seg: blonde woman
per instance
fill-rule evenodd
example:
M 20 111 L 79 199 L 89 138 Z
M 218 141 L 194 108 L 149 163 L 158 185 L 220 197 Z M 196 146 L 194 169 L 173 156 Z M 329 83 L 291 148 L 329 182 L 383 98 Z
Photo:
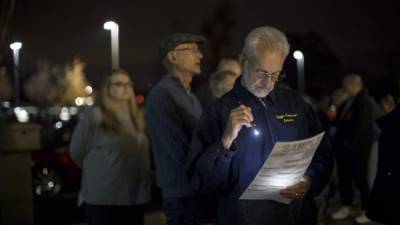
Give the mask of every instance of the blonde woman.
M 149 175 L 149 163 L 148 140 L 144 132 L 144 121 L 134 97 L 134 92 L 131 81 L 127 72 L 120 70 L 113 72 L 106 80 L 96 105 L 90 108 L 83 113 L 73 135 L 70 146 L 70 156 L 82 170 L 82 181 L 79 198 L 79 203 L 85 203 L 87 221 L 87 225 L 126 224 L 143 224 L 143 204 L 149 201 L 150 194 L 149 187 L 150 182 Z

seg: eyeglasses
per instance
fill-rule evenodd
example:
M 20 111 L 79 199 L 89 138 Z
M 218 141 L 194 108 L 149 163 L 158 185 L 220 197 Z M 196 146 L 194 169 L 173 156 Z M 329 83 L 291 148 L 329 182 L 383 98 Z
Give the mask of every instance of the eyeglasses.
M 284 70 L 279 71 L 272 73 L 269 72 L 265 70 L 261 69 L 254 69 L 254 68 L 251 64 L 247 57 L 244 55 L 245 58 L 248 63 L 249 67 L 252 71 L 252 72 L 256 73 L 257 77 L 261 79 L 263 79 L 270 78 L 272 81 L 277 82 L 282 81 L 286 76 L 286 74 Z
M 186 48 L 175 49 L 172 51 L 190 51 L 194 54 L 201 54 L 202 52 L 200 48 L 196 47 L 188 47 Z
M 132 87 L 132 83 L 130 82 L 110 82 L 110 85 L 113 85 L 119 88 L 125 87 L 123 88 L 128 88 Z
M 267 78 L 269 77 L 272 81 L 277 82 L 282 81 L 286 76 L 286 75 L 285 71 L 279 71 L 272 73 L 269 72 L 265 70 L 259 69 L 253 69 L 250 65 L 250 67 L 254 73 L 255 72 L 257 76 L 259 76 L 261 78 Z

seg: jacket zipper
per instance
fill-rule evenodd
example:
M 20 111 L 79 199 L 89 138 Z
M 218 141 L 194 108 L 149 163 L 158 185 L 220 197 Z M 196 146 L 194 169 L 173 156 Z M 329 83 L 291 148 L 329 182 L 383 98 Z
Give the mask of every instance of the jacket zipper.
M 267 110 L 267 106 L 265 102 L 260 98 L 258 98 L 260 102 L 264 108 L 264 112 L 267 118 L 267 123 L 271 138 L 271 144 L 274 145 L 275 141 L 275 140 L 272 130 L 270 117 Z

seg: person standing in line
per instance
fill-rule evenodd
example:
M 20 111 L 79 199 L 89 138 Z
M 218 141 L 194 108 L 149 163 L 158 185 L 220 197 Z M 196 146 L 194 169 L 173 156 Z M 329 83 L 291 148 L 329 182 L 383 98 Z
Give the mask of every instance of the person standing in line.
M 219 62 L 217 66 L 216 72 L 223 71 L 230 71 L 237 77 L 239 77 L 241 73 L 241 69 L 240 64 L 238 60 L 233 58 L 222 58 Z
M 144 221 L 144 211 L 143 207 L 150 199 L 150 160 L 148 140 L 144 132 L 145 127 L 144 118 L 136 103 L 132 83 L 127 72 L 122 70 L 117 70 L 107 77 L 96 104 L 85 111 L 81 115 L 70 144 L 70 155 L 73 160 L 82 170 L 82 180 L 79 195 L 79 204 L 85 203 L 87 225 L 142 225 Z
M 375 181 L 372 187 L 371 194 L 370 193 L 366 215 L 367 217 L 374 221 L 390 225 L 398 224 L 398 203 L 400 200 L 400 196 L 398 192 L 400 190 L 399 179 L 400 170 L 398 165 L 398 161 L 400 154 L 397 141 L 400 133 L 400 105 L 398 105 L 384 116 L 378 119 L 377 122 L 381 130 L 381 135 L 379 140 L 378 161 L 378 169 Z
M 337 130 L 334 139 L 334 146 L 337 162 L 337 171 L 339 187 L 339 191 L 342 205 L 338 210 L 331 214 L 331 219 L 339 220 L 349 218 L 355 214 L 352 207 L 354 196 L 353 183 L 357 187 L 360 192 L 361 208 L 361 214 L 356 216 L 355 221 L 360 224 L 369 222 L 369 220 L 365 215 L 365 211 L 370 190 L 368 182 L 368 165 L 375 132 L 374 125 L 374 106 L 359 74 L 352 73 L 345 76 L 343 80 L 343 87 L 349 97 L 339 110 L 338 115 Z
M 198 100 L 191 91 L 191 84 L 193 77 L 201 73 L 201 61 L 203 57 L 200 47 L 204 44 L 205 38 L 198 35 L 177 33 L 166 37 L 161 43 L 160 50 L 163 64 L 167 72 L 155 86 L 151 90 L 147 98 L 146 109 L 146 121 L 150 136 L 152 145 L 158 184 L 162 190 L 163 202 L 163 207 L 167 220 L 167 225 L 190 225 L 194 224 L 195 218 L 195 208 L 194 191 L 190 186 L 188 181 L 184 164 L 189 148 L 189 146 L 194 128 L 202 112 L 202 108 Z
M 202 85 L 196 90 L 195 89 L 195 93 L 198 98 L 204 109 L 208 108 L 215 100 L 224 94 L 232 88 L 236 79 L 240 76 L 241 70 L 238 60 L 231 58 L 222 58 L 219 62 L 215 72 L 210 74 L 208 82 Z

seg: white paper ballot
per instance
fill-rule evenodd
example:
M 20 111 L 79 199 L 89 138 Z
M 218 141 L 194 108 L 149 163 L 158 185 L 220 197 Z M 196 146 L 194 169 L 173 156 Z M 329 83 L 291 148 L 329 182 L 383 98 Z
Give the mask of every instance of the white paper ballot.
M 285 142 L 276 142 L 270 154 L 259 171 L 254 179 L 241 196 L 240 199 L 245 200 L 261 200 L 266 199 L 273 200 L 287 204 L 292 200 L 284 197 L 280 193 L 281 190 L 300 181 L 309 165 L 319 144 L 321 141 L 325 132 L 322 133 L 310 138 L 297 141 Z

